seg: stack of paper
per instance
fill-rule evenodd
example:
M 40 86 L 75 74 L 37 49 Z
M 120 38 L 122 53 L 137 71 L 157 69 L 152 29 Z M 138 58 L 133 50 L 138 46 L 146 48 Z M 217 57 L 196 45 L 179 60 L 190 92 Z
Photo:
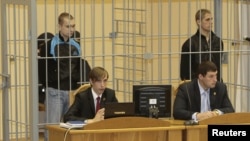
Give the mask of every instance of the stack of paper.
M 81 128 L 85 125 L 87 125 L 82 121 L 69 121 L 65 123 L 60 123 L 60 127 L 67 128 Z

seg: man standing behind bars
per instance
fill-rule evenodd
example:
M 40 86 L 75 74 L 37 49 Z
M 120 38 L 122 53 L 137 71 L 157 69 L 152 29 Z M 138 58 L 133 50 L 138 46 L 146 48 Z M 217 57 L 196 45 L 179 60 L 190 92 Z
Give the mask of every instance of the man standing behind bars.
M 200 62 L 207 61 L 211 61 L 216 64 L 218 72 L 217 76 L 218 80 L 218 81 L 222 81 L 221 70 L 222 61 L 220 60 L 222 59 L 223 43 L 221 39 L 217 36 L 215 34 L 212 30 L 213 19 L 210 11 L 206 9 L 201 9 L 196 12 L 195 19 L 198 29 L 196 33 L 183 44 L 182 49 L 180 68 L 180 74 L 181 80 L 188 80 L 193 79 L 195 78 L 197 69 Z
M 47 57 L 44 59 L 40 59 L 39 66 L 39 79 L 44 86 L 46 86 L 45 113 L 45 123 L 59 123 L 64 115 L 68 109 L 69 105 L 69 92 L 78 88 L 80 85 L 76 83 L 80 81 L 80 70 L 81 51 L 79 43 L 72 38 L 71 38 L 75 31 L 75 25 L 74 18 L 71 14 L 64 12 L 59 15 L 58 20 L 58 25 L 59 33 L 54 36 L 51 40 L 47 42 L 47 46 L 43 47 L 40 53 L 41 57 Z M 48 136 L 46 130 L 45 132 L 45 139 L 46 141 Z

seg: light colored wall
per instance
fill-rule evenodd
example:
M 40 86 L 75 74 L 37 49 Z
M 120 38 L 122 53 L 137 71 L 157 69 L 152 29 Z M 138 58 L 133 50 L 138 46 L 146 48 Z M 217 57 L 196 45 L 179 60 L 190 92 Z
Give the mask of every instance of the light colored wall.
M 144 53 L 153 53 L 153 59 L 145 61 L 146 76 L 142 79 L 149 80 L 156 79 L 163 83 L 167 83 L 171 82 L 175 87 L 179 81 L 179 66 L 181 45 L 187 38 L 196 32 L 196 27 L 194 19 L 195 12 L 200 8 L 206 7 L 213 12 L 213 2 L 208 0 L 199 1 L 195 0 L 172 0 L 169 6 L 169 0 L 161 0 L 162 4 L 159 5 L 158 0 L 153 0 L 146 3 L 146 7 L 147 11 L 146 18 L 147 25 L 145 29 L 147 34 L 146 42 L 147 48 L 141 52 Z M 65 5 L 65 0 L 62 0 L 58 3 L 52 0 L 47 0 L 45 5 L 44 1 L 38 0 L 37 3 L 37 31 L 38 35 L 45 31 L 57 33 L 57 16 L 64 11 L 70 12 L 75 17 L 76 29 L 80 31 L 82 35 L 81 43 L 83 56 L 90 62 L 91 67 L 100 65 L 105 67 L 110 74 L 110 80 L 113 80 L 113 74 L 119 74 L 122 79 L 125 72 L 123 71 L 118 71 L 114 72 L 113 59 L 114 52 L 112 50 L 112 39 L 108 38 L 109 35 L 112 31 L 112 0 L 105 0 L 104 9 L 101 0 L 97 0 L 94 5 L 90 0 L 86 0 L 84 4 L 82 0 L 77 0 Z M 234 77 L 235 72 L 237 55 L 233 50 L 232 41 L 236 38 L 234 26 L 234 17 L 230 16 L 235 14 L 234 8 L 229 1 L 223 1 L 223 7 L 222 12 L 223 16 L 222 36 L 224 39 L 225 51 L 230 51 L 229 64 L 223 64 L 223 77 L 225 82 L 234 83 L 236 78 Z M 119 101 L 124 101 L 124 92 L 117 92 L 117 94 Z M 116 48 L 115 54 L 124 53 L 123 48 Z M 140 73 L 131 76 L 127 79 L 137 79 L 132 76 L 142 77 Z M 135 41 L 140 42 L 145 41 L 145 39 L 138 37 Z M 122 1 L 117 1 L 116 6 L 123 6 Z M 124 60 L 121 59 L 117 61 L 122 67 Z M 145 4 L 144 0 L 135 1 L 140 5 L 140 3 Z M 110 82 L 109 87 L 113 87 L 114 82 Z M 2 105 L 0 105 L 0 114 L 2 115 Z M 2 117 L 0 117 L 0 126 L 2 126 Z M 122 41 L 122 38 L 117 38 L 116 41 Z M 0 101 L 2 101 L 2 93 L 0 96 Z M 172 80 L 160 80 L 169 78 Z M 133 63 L 132 61 L 128 60 L 128 63 Z M 136 66 L 141 65 L 140 61 Z M 103 36 L 106 38 L 98 38 Z M 0 88 L 0 93 L 2 92 Z
M 147 62 L 147 79 L 153 79 L 158 77 L 176 79 L 173 83 L 178 83 L 179 73 L 179 59 L 181 46 L 184 41 L 196 31 L 196 26 L 193 18 L 198 8 L 205 7 L 213 10 L 213 3 L 210 1 L 205 1 L 197 2 L 196 0 L 188 1 L 171 0 L 171 7 L 168 0 L 163 0 L 160 6 L 158 0 L 154 0 L 147 3 L 147 9 L 154 14 L 147 13 L 147 35 L 160 35 L 161 40 L 159 43 L 159 36 L 155 36 L 151 38 L 147 38 L 147 47 L 146 52 L 154 53 L 154 59 Z M 63 1 L 56 2 L 51 0 L 47 1 L 37 1 L 37 24 L 37 33 L 39 34 L 45 31 L 48 31 L 53 33 L 57 33 L 57 16 L 64 11 L 70 12 L 75 17 L 76 27 L 77 30 L 81 31 L 84 40 L 81 40 L 82 50 L 82 54 L 90 63 L 91 67 L 99 65 L 105 66 L 111 74 L 113 74 L 112 53 L 112 40 L 108 38 L 93 39 L 105 35 L 107 38 L 112 30 L 112 0 L 105 1 L 105 9 L 102 9 L 102 5 L 101 1 L 96 1 L 94 4 L 87 0 L 84 4 L 77 0 L 66 5 Z M 221 16 L 226 19 L 223 23 L 223 31 L 228 31 L 223 33 L 223 36 L 226 37 L 234 32 L 229 33 L 228 29 L 234 25 L 226 23 L 231 20 L 227 13 L 228 11 L 232 11 L 228 5 L 227 7 L 228 2 L 224 2 L 223 5 L 223 13 L 226 16 Z M 227 81 L 228 72 L 227 69 L 228 65 L 223 65 L 225 72 L 223 72 L 224 77 Z M 153 68 L 158 68 L 159 65 L 163 67 L 160 71 L 163 72 L 160 77 L 156 72 L 159 72 Z M 158 53 L 163 53 L 164 55 L 160 63 Z M 230 42 L 225 42 L 226 50 L 230 47 Z M 116 5 L 124 6 L 123 5 L 122 1 L 118 1 Z M 102 16 L 105 16 L 104 24 L 102 23 Z M 136 2 L 140 5 L 139 3 L 146 4 L 140 0 Z M 103 54 L 111 57 L 106 57 L 103 61 Z M 119 94 L 119 99 L 123 99 L 121 94 Z M 102 51 L 99 47 L 106 47 Z M 90 13 L 91 9 L 96 14 Z M 110 75 L 110 80 L 112 80 L 113 75 Z M 103 24 L 105 29 L 101 29 Z M 112 87 L 112 83 L 110 83 L 110 87 Z M 161 6 L 161 11 L 158 10 Z M 104 10 L 105 14 L 102 14 Z M 162 50 L 158 47 L 162 47 Z M 122 54 L 123 50 L 120 51 Z M 143 40 L 139 38 L 138 40 Z

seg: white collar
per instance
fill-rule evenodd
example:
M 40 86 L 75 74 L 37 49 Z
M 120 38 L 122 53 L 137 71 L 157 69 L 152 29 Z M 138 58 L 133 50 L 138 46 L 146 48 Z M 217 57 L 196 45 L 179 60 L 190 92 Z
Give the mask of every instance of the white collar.
M 200 94 L 203 94 L 205 92 L 209 94 L 210 90 L 210 88 L 207 90 L 204 89 L 199 82 L 199 80 L 196 81 L 198 81 L 199 91 L 200 89 Z
M 91 88 L 92 94 L 94 100 L 98 97 L 102 98 L 100 97 L 102 97 L 102 93 L 101 95 L 97 95 L 97 93 L 92 89 L 94 88 Z

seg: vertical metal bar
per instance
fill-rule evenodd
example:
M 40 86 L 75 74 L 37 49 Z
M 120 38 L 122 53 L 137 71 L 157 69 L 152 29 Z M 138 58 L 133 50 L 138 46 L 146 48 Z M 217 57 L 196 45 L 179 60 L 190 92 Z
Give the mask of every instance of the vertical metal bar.
M 222 1 L 220 0 L 214 0 L 214 31 L 220 38 L 222 34 L 221 28 L 222 29 L 221 27 L 222 23 L 222 10 L 221 12 L 222 8 Z
M 168 9 L 169 15 L 168 13 L 169 18 L 168 22 L 169 20 L 169 28 L 168 26 L 169 33 L 169 37 L 168 35 L 169 41 L 168 39 L 169 45 L 169 50 L 168 48 L 169 52 L 173 52 L 172 51 L 171 45 L 172 47 L 171 43 L 172 39 L 171 41 L 172 32 L 171 28 L 172 30 L 172 21 L 171 23 L 172 19 L 172 15 L 171 17 L 172 13 L 171 10 L 172 12 L 172 4 L 171 0 L 169 0 L 169 5 L 168 7 L 169 11 Z M 172 63 L 171 57 L 172 59 L 171 55 L 173 54 L 169 54 L 168 57 L 169 58 L 170 58 L 168 62 L 169 64 L 169 68 L 168 72 L 169 70 L 169 76 L 168 74 L 169 78 L 168 83 L 171 84 L 171 81 L 170 81 L 172 78 L 172 73 L 171 69 L 172 71 L 171 67 L 172 65 L 171 61 Z M 162 70 L 162 68 L 160 69 Z M 160 72 L 162 73 L 164 72 Z
M 30 108 L 30 125 L 32 125 L 30 128 L 31 136 L 31 140 L 36 141 L 38 141 L 39 137 L 38 132 L 39 132 L 38 119 L 38 94 L 38 69 L 37 50 L 36 45 L 37 47 L 37 38 L 36 40 L 37 32 L 37 4 L 35 0 L 31 0 L 28 9 L 28 19 L 30 27 L 29 31 L 29 40 L 30 38 L 29 47 L 29 55 L 28 55 L 30 59 L 29 60 L 29 65 L 30 63 L 29 69 L 31 72 L 29 78 L 30 85 L 29 90 L 30 94 L 29 103 L 32 103 L 32 108 Z
M 118 26 L 117 21 L 115 24 L 115 17 L 114 19 L 115 15 L 115 8 L 114 10 L 115 6 L 115 0 L 112 0 L 112 32 L 110 33 L 115 34 L 118 30 Z M 114 68 L 112 72 L 112 77 L 113 75 L 112 80 L 113 88 L 114 88 L 118 89 L 118 81 L 115 81 L 116 77 L 115 70 L 116 72 L 116 63 L 115 59 L 116 59 L 115 55 L 113 55 L 112 58 L 112 63 L 114 67 L 112 68 Z M 112 54 L 114 54 L 116 53 L 115 42 L 115 38 L 111 38 L 112 40 Z
M 158 26 L 157 24 L 158 28 L 158 36 L 157 34 L 158 41 L 158 46 L 157 50 L 158 54 L 158 69 L 157 67 L 158 71 L 158 80 L 161 81 L 162 77 L 161 71 L 162 67 L 162 53 L 161 55 L 162 51 L 162 20 L 163 22 L 162 17 L 162 0 L 159 0 L 158 5 Z M 154 70 L 153 72 L 154 67 L 153 66 L 151 72 L 152 70 L 151 78 L 149 79 L 154 80 L 154 76 L 153 78 L 154 74 L 153 76 Z M 153 62 L 152 65 L 154 65 Z M 154 82 L 149 82 L 152 83 Z
M 12 108 L 17 110 L 19 106 L 17 106 L 18 102 L 17 101 L 18 85 L 18 81 L 16 81 L 20 78 L 17 78 L 18 74 L 17 73 L 17 63 L 18 63 L 17 59 L 19 60 L 21 58 L 17 58 L 17 50 L 18 52 L 17 48 L 20 48 L 16 46 L 20 45 L 18 43 L 17 35 L 18 31 L 17 30 L 18 28 L 16 22 L 17 24 L 17 7 L 18 5 L 14 3 L 13 6 L 12 13 L 13 11 L 13 16 L 11 17 L 13 21 L 13 25 L 9 25 L 12 26 L 9 28 L 13 28 L 13 32 L 12 33 L 13 37 L 13 41 L 14 45 L 13 44 L 14 51 L 13 49 L 13 55 L 15 59 L 15 61 L 13 63 L 13 69 L 10 69 L 10 74 L 14 74 L 14 80 L 12 86 L 14 89 L 14 93 L 12 90 L 11 95 L 11 97 L 15 100 L 11 100 L 9 104 L 10 104 L 11 110 Z M 12 116 L 10 118 L 11 120 L 18 119 L 17 117 L 18 113 L 16 111 L 16 114 L 12 114 Z M 15 128 L 13 127 L 9 130 L 14 131 L 16 132 L 14 133 L 18 133 L 18 128 Z M 13 122 L 15 125 L 15 127 L 18 127 L 18 123 L 17 122 Z M 15 137 L 18 138 L 18 134 L 15 134 Z M 12 38 L 10 34 L 10 40 Z M 12 52 L 9 51 L 9 53 L 12 53 Z M 12 45 L 8 46 L 11 47 L 11 46 Z
M 95 5 L 95 0 L 91 0 L 91 6 L 90 10 L 91 14 L 91 38 L 90 36 L 91 40 L 91 42 L 92 54 L 91 52 L 92 56 L 92 59 L 95 60 L 95 43 L 94 39 L 95 35 L 95 8 L 94 3 Z
M 102 10 L 101 8 L 102 14 L 102 18 L 101 22 L 102 28 L 101 27 L 102 31 L 101 37 L 102 39 L 101 38 L 102 41 L 102 54 L 103 54 L 102 58 L 103 62 L 103 66 L 105 67 L 105 54 L 104 56 L 105 52 L 105 49 L 106 51 L 105 46 L 105 13 L 104 0 L 102 0 L 102 4 L 101 2 L 102 6 Z M 113 74 L 112 77 L 114 77 Z M 113 62 L 112 65 L 113 67 Z
M 28 23 L 29 24 L 25 23 L 29 20 L 30 16 L 25 13 L 30 11 L 29 7 L 30 3 L 25 3 L 27 4 L 19 5 L 20 10 L 18 12 L 18 17 L 21 24 L 21 19 L 23 18 L 24 19 L 22 25 L 24 25 L 22 28 L 20 24 L 18 26 L 18 31 L 20 35 L 19 40 L 20 38 L 20 44 L 21 46 L 23 42 L 23 52 L 20 51 L 20 54 L 21 58 L 23 57 L 23 60 L 25 60 L 23 63 L 24 67 L 24 71 L 21 72 L 24 73 L 20 75 L 20 79 L 21 78 L 23 74 L 24 78 L 24 83 L 23 81 L 24 87 L 24 92 L 21 96 L 26 100 L 24 101 L 23 102 L 20 98 L 19 100 L 20 106 L 19 105 L 20 110 L 19 115 L 18 115 L 21 120 L 22 118 L 22 111 L 25 111 L 24 119 L 22 121 L 25 126 L 24 128 L 19 131 L 22 132 L 22 130 L 25 130 L 25 139 L 28 140 L 29 136 L 29 129 L 30 131 L 29 125 L 34 125 L 29 123 L 33 122 L 31 121 L 33 120 L 29 120 L 31 116 L 30 112 L 28 111 L 33 111 L 31 110 L 33 109 L 28 106 L 30 103 L 32 106 L 35 101 L 30 102 L 31 97 L 29 97 L 29 94 L 32 92 L 27 89 L 30 89 L 29 81 L 28 79 L 28 75 L 32 73 L 27 73 L 29 69 L 30 71 L 34 70 L 29 68 L 30 63 L 27 63 L 29 59 L 29 54 L 27 54 L 27 51 L 34 48 L 29 48 L 30 43 L 29 45 L 30 37 L 26 38 L 29 34 L 28 28 L 30 24 Z M 21 30 L 23 29 L 25 32 L 22 33 Z M 20 60 L 19 64 L 20 66 L 22 62 Z M 21 12 L 22 8 L 24 10 Z M 21 107 L 24 107 L 22 110 Z M 22 57 L 21 55 L 22 53 L 23 55 Z M 23 41 L 22 39 L 23 37 Z
M 7 51 L 7 34 L 4 33 L 7 33 L 7 21 L 6 16 L 7 4 L 6 0 L 1 0 L 1 22 L 2 20 L 1 27 L 1 46 L 2 66 L 2 70 L 3 74 L 8 74 L 8 70 L 7 55 L 6 57 Z M 8 92 L 9 94 L 9 89 L 5 87 L 4 87 L 2 91 L 3 96 L 2 99 L 2 124 L 3 140 L 5 141 L 9 141 L 9 128 L 7 120 L 8 120 L 9 114 L 8 107 L 8 101 L 9 97 Z M 3 79 L 3 83 L 5 83 L 5 79 Z M 3 22 L 4 21 L 6 22 Z
M 222 9 L 221 11 L 222 7 L 222 1 L 220 0 L 214 0 L 214 31 L 217 36 L 221 38 L 222 36 Z M 220 72 L 221 78 L 219 78 L 221 81 L 222 75 L 222 71 L 223 73 L 222 68 L 223 70 L 222 64 L 220 64 L 221 68 L 220 66 Z M 211 58 L 211 53 L 210 56 Z M 220 50 L 222 50 L 221 48 Z M 222 59 L 222 56 L 221 57 Z

